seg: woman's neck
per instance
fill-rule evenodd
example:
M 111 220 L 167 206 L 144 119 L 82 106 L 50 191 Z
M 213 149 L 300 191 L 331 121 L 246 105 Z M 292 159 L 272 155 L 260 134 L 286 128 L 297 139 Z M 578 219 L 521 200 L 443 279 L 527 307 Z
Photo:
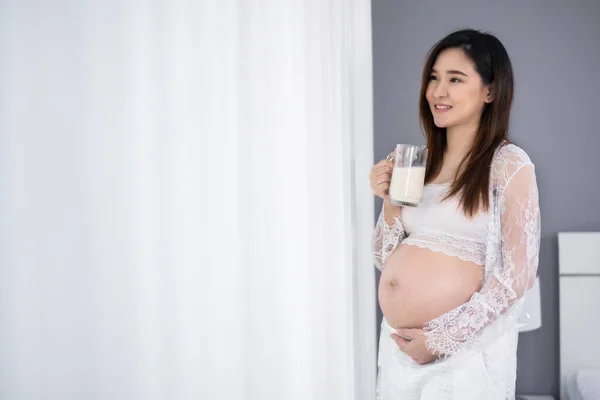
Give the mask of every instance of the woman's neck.
M 459 126 L 447 128 L 447 145 L 444 156 L 444 161 L 457 166 L 464 158 L 471 148 L 478 131 L 477 126 L 474 127 L 470 126 Z

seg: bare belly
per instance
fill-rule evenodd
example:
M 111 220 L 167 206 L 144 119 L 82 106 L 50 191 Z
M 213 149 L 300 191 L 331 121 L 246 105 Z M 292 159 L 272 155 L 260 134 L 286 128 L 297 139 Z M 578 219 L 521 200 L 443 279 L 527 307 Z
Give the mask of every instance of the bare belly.
M 484 267 L 468 261 L 464 261 L 458 258 L 416 246 L 400 244 L 387 260 L 380 279 L 378 294 L 380 305 L 384 316 L 391 326 L 395 328 L 421 328 L 429 321 L 447 312 L 468 301 L 473 294 L 480 289 L 483 277 Z

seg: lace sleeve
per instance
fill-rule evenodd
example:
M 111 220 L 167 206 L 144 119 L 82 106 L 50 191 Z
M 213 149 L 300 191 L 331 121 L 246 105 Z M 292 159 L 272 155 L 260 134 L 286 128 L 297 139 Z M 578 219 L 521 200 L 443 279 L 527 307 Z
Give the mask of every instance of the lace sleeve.
M 500 218 L 500 228 L 499 237 L 501 254 L 497 254 L 502 262 L 496 262 L 489 276 L 487 276 L 480 291 L 475 293 L 468 302 L 428 323 L 425 328 L 428 348 L 443 356 L 455 354 L 461 350 L 477 346 L 480 342 L 480 334 L 485 327 L 500 318 L 510 306 L 516 302 L 534 282 L 538 265 L 540 234 L 540 217 L 538 201 L 538 192 L 533 164 L 531 162 L 509 166 L 505 188 L 499 192 L 498 207 Z
M 376 266 L 381 271 L 385 262 L 397 245 L 405 236 L 404 229 L 400 218 L 396 217 L 393 225 L 389 226 L 385 219 L 384 208 L 386 203 L 384 202 L 372 236 L 372 246 L 374 262 Z

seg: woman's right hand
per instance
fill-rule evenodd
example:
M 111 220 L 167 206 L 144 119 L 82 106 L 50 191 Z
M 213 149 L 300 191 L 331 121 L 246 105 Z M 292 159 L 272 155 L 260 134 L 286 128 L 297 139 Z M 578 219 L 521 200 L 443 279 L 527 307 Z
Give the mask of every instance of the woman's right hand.
M 394 163 L 387 158 L 382 160 L 373 166 L 370 173 L 370 184 L 373 194 L 385 200 L 389 200 L 389 191 L 391 179 L 393 168 Z

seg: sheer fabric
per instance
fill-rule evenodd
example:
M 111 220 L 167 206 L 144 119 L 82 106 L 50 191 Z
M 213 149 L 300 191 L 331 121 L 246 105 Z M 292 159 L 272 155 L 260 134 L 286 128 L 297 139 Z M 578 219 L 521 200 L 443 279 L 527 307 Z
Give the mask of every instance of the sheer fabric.
M 385 202 L 374 229 L 372 245 L 375 266 L 380 270 L 382 270 L 386 260 L 402 240 L 406 237 L 403 225 L 400 218 L 396 217 L 393 224 L 389 226 L 386 221 L 384 216 L 385 206 Z
M 481 334 L 490 323 L 501 320 L 505 330 L 517 330 L 517 320 L 522 308 L 522 298 L 526 290 L 533 285 L 538 267 L 540 236 L 540 217 L 537 186 L 534 167 L 526 152 L 512 144 L 506 144 L 496 151 L 491 168 L 489 196 L 490 201 L 485 248 L 485 267 L 484 280 L 481 290 L 475 293 L 468 302 L 428 322 L 425 327 L 428 347 L 432 351 L 439 353 L 442 358 L 485 345 Z M 392 226 L 387 225 L 382 209 L 373 233 L 373 245 L 374 263 L 382 270 L 388 257 L 406 236 L 401 219 L 397 218 Z M 429 249 L 441 243 L 426 244 Z
M 485 349 L 472 349 L 448 358 L 442 358 L 428 364 L 420 365 L 400 350 L 398 346 L 391 337 L 394 330 L 383 318 L 381 326 L 381 333 L 378 358 L 377 400 L 448 400 L 501 400 L 514 399 L 516 378 L 516 354 L 517 332 L 505 329 L 500 320 L 490 325 L 483 334 L 484 338 L 494 338 Z
M 479 212 L 472 218 L 468 218 L 461 210 L 459 198 L 455 196 L 449 199 L 444 200 L 451 185 L 447 184 L 425 185 L 422 200 L 418 207 L 402 207 L 400 220 L 407 236 L 401 243 L 417 246 L 439 252 L 481 265 L 485 265 L 488 212 Z
M 469 261 L 481 265 L 485 265 L 485 243 L 465 238 L 433 232 L 419 232 L 408 235 L 401 243 L 413 245 L 435 251 L 442 252 L 447 255 L 457 257 L 464 261 Z

